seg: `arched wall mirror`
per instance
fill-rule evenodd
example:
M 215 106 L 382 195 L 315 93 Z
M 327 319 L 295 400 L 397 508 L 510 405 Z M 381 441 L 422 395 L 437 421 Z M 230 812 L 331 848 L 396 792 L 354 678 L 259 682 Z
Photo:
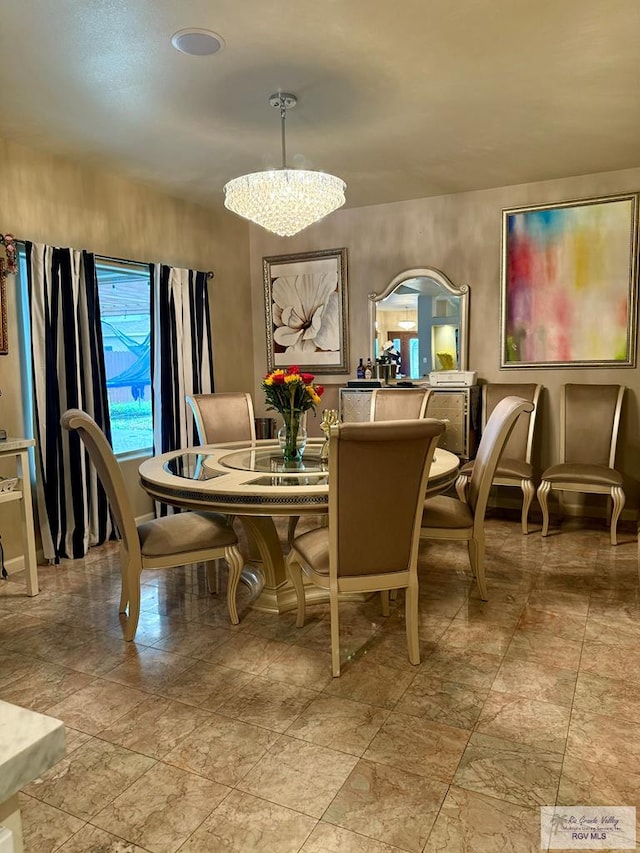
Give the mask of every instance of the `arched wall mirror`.
M 429 267 L 406 270 L 396 275 L 382 292 L 369 294 L 371 314 L 371 351 L 377 359 L 384 352 L 400 353 L 398 375 L 412 379 L 423 379 L 433 370 L 468 370 L 468 331 L 469 285 L 456 286 L 442 271 Z

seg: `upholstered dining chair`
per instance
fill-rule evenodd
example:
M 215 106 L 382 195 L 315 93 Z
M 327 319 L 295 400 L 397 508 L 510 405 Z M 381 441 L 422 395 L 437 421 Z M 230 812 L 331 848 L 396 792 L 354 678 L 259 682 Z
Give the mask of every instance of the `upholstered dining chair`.
M 302 576 L 303 571 L 314 584 L 329 591 L 333 677 L 340 676 L 339 625 L 338 594 L 345 592 L 382 591 L 383 615 L 388 615 L 389 590 L 407 588 L 405 614 L 409 661 L 419 665 L 417 556 L 420 521 L 429 471 L 437 442 L 445 426 L 434 419 L 377 422 L 345 423 L 331 427 L 329 457 L 329 525 L 300 534 L 292 542 L 286 565 L 297 596 L 297 627 L 303 627 L 305 617 L 305 595 Z M 381 500 L 381 494 L 390 495 L 390 500 Z
M 547 537 L 549 525 L 548 496 L 551 490 L 607 495 L 612 502 L 610 525 L 610 540 L 612 545 L 617 545 L 617 523 L 625 503 L 622 475 L 614 468 L 622 404 L 626 386 L 591 384 L 566 384 L 561 387 L 560 408 L 560 462 L 548 468 L 543 472 L 537 494 L 543 517 L 542 535 Z
M 250 394 L 242 392 L 215 392 L 217 393 L 187 395 L 186 400 L 192 408 L 200 442 L 202 444 L 222 443 L 234 441 L 254 441 L 256 437 L 253 403 Z
M 102 431 L 89 415 L 78 409 L 70 409 L 60 418 L 63 428 L 78 435 L 84 444 L 108 498 L 121 538 L 120 566 L 121 570 L 121 586 L 120 613 L 129 612 L 125 627 L 125 640 L 132 641 L 136 634 L 140 609 L 140 576 L 144 569 L 172 568 L 198 562 L 209 562 L 224 558 L 229 566 L 229 576 L 227 598 L 230 619 L 233 624 L 239 623 L 236 602 L 236 594 L 243 563 L 235 532 L 225 516 L 217 513 L 186 512 L 159 518 L 137 525 L 125 486 L 124 478 L 110 445 Z
M 399 389 L 379 388 L 372 391 L 370 415 L 370 421 L 380 421 L 414 419 L 420 419 L 425 417 L 428 401 L 431 394 L 431 389 Z
M 256 441 L 254 410 L 251 394 L 243 392 L 217 392 L 212 394 L 186 395 L 186 401 L 192 408 L 200 442 L 202 444 L 222 443 L 236 441 Z M 289 516 L 287 538 L 289 542 L 293 539 L 299 516 Z M 230 515 L 228 521 L 233 522 L 234 516 Z M 216 592 L 218 591 L 216 574 Z
M 538 406 L 542 385 L 533 383 L 488 383 L 482 387 L 482 422 L 483 428 L 497 403 L 506 396 L 516 396 L 532 402 L 535 407 L 530 414 L 524 413 L 518 418 L 500 458 L 493 479 L 493 485 L 519 487 L 523 494 L 521 517 L 522 534 L 528 535 L 528 515 L 535 493 L 534 472 L 532 462 L 533 445 Z M 456 484 L 456 490 L 461 500 L 466 500 L 466 492 L 473 468 L 473 459 L 461 467 Z
M 484 571 L 485 534 L 484 525 L 487 501 L 497 465 L 507 441 L 521 414 L 533 411 L 533 403 L 514 396 L 508 396 L 498 402 L 485 425 L 472 471 L 465 501 L 442 495 L 425 500 L 420 533 L 420 539 L 467 541 L 470 564 L 482 599 L 487 601 L 487 592 Z

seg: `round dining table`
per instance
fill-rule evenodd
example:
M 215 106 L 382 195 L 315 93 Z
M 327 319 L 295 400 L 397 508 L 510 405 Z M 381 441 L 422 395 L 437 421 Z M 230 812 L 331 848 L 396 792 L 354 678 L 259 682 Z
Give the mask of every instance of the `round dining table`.
M 239 519 L 247 535 L 251 551 L 241 577 L 256 592 L 251 605 L 255 609 L 279 614 L 297 607 L 295 592 L 286 575 L 283 547 L 274 520 L 278 516 L 322 515 L 328 512 L 328 473 L 326 461 L 321 458 L 323 439 L 310 439 L 300 463 L 284 463 L 279 445 L 273 440 L 206 445 L 167 453 L 147 459 L 139 467 L 140 486 L 155 500 L 184 509 L 224 512 Z M 442 493 L 455 482 L 459 466 L 459 458 L 447 450 L 436 449 L 429 476 L 426 497 Z M 326 599 L 326 591 L 311 587 L 306 590 L 308 602 Z

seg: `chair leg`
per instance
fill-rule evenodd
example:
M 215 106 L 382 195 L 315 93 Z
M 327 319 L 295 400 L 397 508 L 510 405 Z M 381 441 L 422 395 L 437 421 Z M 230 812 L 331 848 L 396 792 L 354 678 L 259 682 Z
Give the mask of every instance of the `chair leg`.
M 381 590 L 380 592 L 382 612 L 383 617 L 387 617 L 390 615 L 389 604 L 389 590 Z
M 125 627 L 125 640 L 129 642 L 134 640 L 139 620 L 140 610 L 140 572 L 129 565 L 126 570 L 127 576 L 128 600 L 128 616 Z M 131 576 L 135 574 L 135 578 Z
M 306 604 L 302 572 L 301 568 L 295 557 L 295 552 L 291 551 L 288 556 L 286 562 L 286 571 L 295 589 L 297 601 L 297 614 L 296 625 L 299 629 L 304 626 L 305 616 L 305 604 Z
M 119 606 L 119 613 L 124 614 L 126 612 L 129 601 L 127 575 L 127 571 L 126 567 L 128 562 L 128 556 L 127 556 L 121 545 L 120 563 L 121 569 L 121 594 Z
M 290 516 L 288 522 L 287 543 L 290 545 L 294 538 L 297 525 L 299 520 L 299 516 Z
M 551 489 L 551 485 L 549 481 L 543 480 L 538 488 L 537 493 L 538 500 L 542 511 L 543 522 L 542 527 L 542 536 L 545 537 L 548 535 L 549 520 L 548 503 L 548 495 Z
M 340 660 L 339 637 L 339 612 L 337 592 L 330 592 L 330 609 L 331 631 L 332 661 L 332 673 L 333 677 L 340 677 Z
M 420 664 L 418 625 L 418 585 L 416 581 L 412 582 L 410 581 L 405 594 L 405 616 L 407 637 L 408 655 L 411 664 L 416 665 Z
M 523 494 L 523 500 L 521 520 L 523 536 L 528 534 L 528 515 L 535 493 L 535 488 L 533 482 L 528 479 L 520 481 Z
M 121 594 L 119 606 L 119 613 L 123 614 L 126 613 L 128 604 L 129 602 L 129 598 L 126 579 L 124 573 L 122 573 L 121 582 Z
M 484 572 L 484 540 L 477 537 L 468 540 L 468 550 L 471 567 L 477 583 L 481 598 L 484 601 L 488 600 L 487 590 Z
M 241 574 L 244 562 L 242 555 L 236 545 L 225 548 L 225 558 L 229 567 L 229 573 L 227 589 L 227 603 L 229 615 L 231 623 L 235 625 L 239 624 L 239 618 L 237 610 L 237 600 L 236 602 L 237 589 Z
M 613 487 L 611 491 L 611 495 L 613 502 L 613 509 L 611 517 L 610 535 L 611 539 L 611 544 L 615 546 L 618 544 L 617 537 L 617 523 L 626 502 L 626 497 L 622 488 L 618 487 Z
M 462 474 L 457 477 L 455 484 L 455 487 L 458 497 L 461 502 L 466 503 L 466 498 L 467 488 L 469 481 L 468 477 Z

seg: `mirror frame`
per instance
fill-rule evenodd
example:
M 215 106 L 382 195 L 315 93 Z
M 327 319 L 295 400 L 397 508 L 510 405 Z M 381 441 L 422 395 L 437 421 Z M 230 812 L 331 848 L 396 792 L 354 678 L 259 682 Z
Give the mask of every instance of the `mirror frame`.
M 459 370 L 468 370 L 468 349 L 469 327 L 468 322 L 470 289 L 468 284 L 457 286 L 441 271 L 432 267 L 409 269 L 398 273 L 380 293 L 374 292 L 368 294 L 370 309 L 370 340 L 369 351 L 373 354 L 375 350 L 375 343 L 376 331 L 375 327 L 377 303 L 389 296 L 396 288 L 407 280 L 419 277 L 427 277 L 432 279 L 447 293 L 460 299 L 460 312 L 458 342 L 459 346 Z

